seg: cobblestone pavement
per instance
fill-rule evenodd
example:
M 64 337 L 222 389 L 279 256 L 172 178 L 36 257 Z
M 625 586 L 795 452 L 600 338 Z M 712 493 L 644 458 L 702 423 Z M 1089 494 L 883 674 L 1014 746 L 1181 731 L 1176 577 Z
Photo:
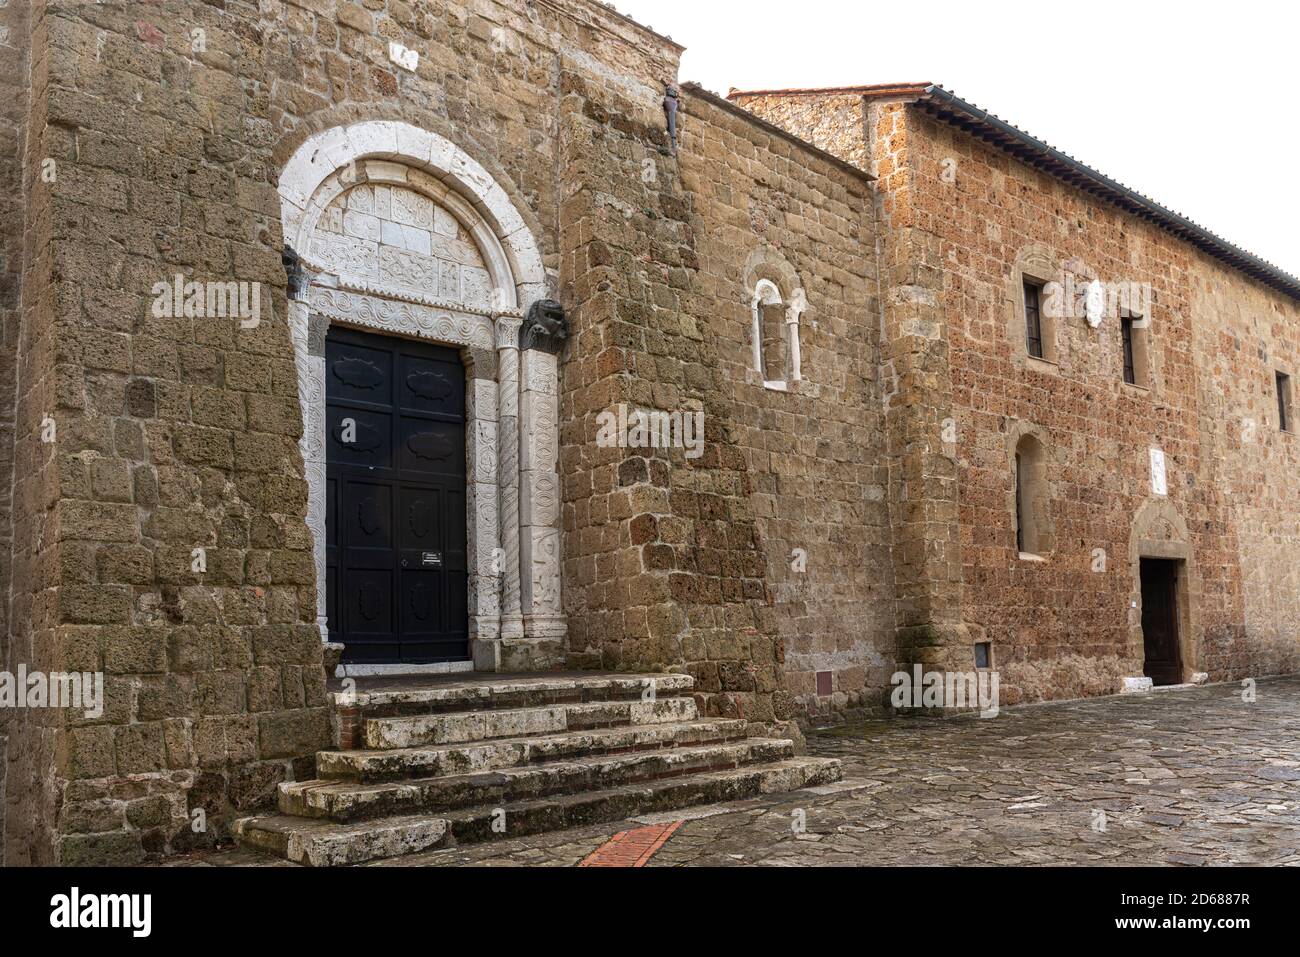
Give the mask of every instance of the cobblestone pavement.
M 843 759 L 846 779 L 835 785 L 715 807 L 657 814 L 626 822 L 427 853 L 385 863 L 392 866 L 574 866 L 620 831 L 648 824 L 685 820 L 645 866 L 716 865 L 1117 865 L 1300 864 L 1300 677 L 1259 681 L 1255 703 L 1245 703 L 1237 684 L 1003 710 L 997 718 L 906 718 L 809 735 L 810 753 Z

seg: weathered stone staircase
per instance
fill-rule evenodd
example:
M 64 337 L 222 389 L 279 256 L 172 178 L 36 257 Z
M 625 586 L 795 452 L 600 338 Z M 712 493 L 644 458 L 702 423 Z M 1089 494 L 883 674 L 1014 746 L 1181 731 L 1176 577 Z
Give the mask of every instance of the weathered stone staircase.
M 750 737 L 743 719 L 701 718 L 690 692 L 694 680 L 685 674 L 656 675 L 542 675 L 429 683 L 425 686 L 357 692 L 348 699 L 336 696 L 341 715 L 359 716 L 363 749 L 320 752 L 317 761 L 318 780 L 280 784 L 277 815 L 236 820 L 234 830 L 240 843 L 312 866 L 350 865 L 452 845 L 620 820 L 631 816 L 825 784 L 840 779 L 839 761 L 795 756 L 792 741 Z

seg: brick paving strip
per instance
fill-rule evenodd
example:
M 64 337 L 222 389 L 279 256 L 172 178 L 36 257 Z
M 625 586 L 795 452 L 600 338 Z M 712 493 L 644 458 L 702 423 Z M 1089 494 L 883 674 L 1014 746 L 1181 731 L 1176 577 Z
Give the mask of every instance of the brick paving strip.
M 653 825 L 617 833 L 608 841 L 579 863 L 578 867 L 643 867 L 684 822 L 679 820 L 665 825 Z

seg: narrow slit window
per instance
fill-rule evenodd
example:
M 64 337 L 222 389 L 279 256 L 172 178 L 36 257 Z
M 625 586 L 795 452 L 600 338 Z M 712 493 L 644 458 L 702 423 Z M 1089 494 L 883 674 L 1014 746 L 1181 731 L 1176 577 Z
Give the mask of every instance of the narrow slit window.
M 1022 456 L 1017 451 L 1015 458 L 1014 492 L 1015 496 L 1015 526 L 1017 551 L 1021 553 L 1025 552 L 1025 528 L 1023 474 Z
M 1023 284 L 1027 350 L 1029 355 L 1040 359 L 1044 358 L 1043 340 L 1041 314 L 1041 288 L 1038 284 L 1025 280 Z
M 1134 344 L 1134 320 L 1130 317 L 1124 317 L 1120 319 L 1123 354 L 1123 374 L 1124 382 L 1133 385 L 1137 384 Z
M 1290 376 L 1281 372 L 1276 372 L 1276 384 L 1279 419 L 1279 426 L 1282 431 L 1291 431 L 1291 397 L 1290 393 L 1291 385 Z

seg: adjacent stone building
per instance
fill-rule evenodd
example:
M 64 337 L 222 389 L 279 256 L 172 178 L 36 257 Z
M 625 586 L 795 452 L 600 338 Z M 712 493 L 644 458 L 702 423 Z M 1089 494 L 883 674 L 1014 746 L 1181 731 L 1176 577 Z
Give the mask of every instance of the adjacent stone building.
M 907 336 L 907 353 L 883 357 L 882 375 L 905 376 L 919 364 L 926 381 L 890 432 L 915 452 L 914 468 L 927 491 L 919 562 L 902 561 L 908 524 L 895 524 L 895 553 L 906 658 L 970 666 L 970 645 L 988 642 L 1001 677 L 1004 702 L 1108 693 L 1125 677 L 1144 674 L 1143 620 L 1162 584 L 1170 589 L 1171 681 L 1206 673 L 1213 681 L 1294 671 L 1298 664 L 1297 461 L 1292 383 L 1300 357 L 1300 281 L 930 83 L 827 90 L 731 92 L 733 102 L 850 160 L 876 177 L 882 246 L 882 322 Z M 1041 291 L 1053 285 L 1069 295 L 1066 309 L 1043 309 L 1039 355 L 1026 344 L 1026 285 Z M 1041 501 L 1020 509 L 1040 541 L 1016 547 L 1016 453 Z M 920 614 L 903 603 L 906 580 L 923 582 Z M 1084 293 L 1093 281 L 1105 292 L 1105 306 L 1091 315 Z
M 1297 648 L 1295 436 L 1277 421 L 1296 361 L 1298 281 L 926 85 L 717 96 L 675 83 L 681 47 L 592 0 L 158 0 L 148 3 L 37 0 L 0 7 L 6 105 L 0 128 L 8 230 L 0 247 L 0 379 L 15 386 L 0 402 L 2 669 L 104 674 L 103 714 L 68 708 L 0 708 L 5 863 L 131 862 L 223 841 L 232 819 L 268 805 L 280 783 L 312 778 L 316 752 L 339 738 L 325 676 L 574 670 L 689 673 L 700 712 L 774 728 L 888 707 L 891 674 L 914 663 L 1003 673 L 1003 702 L 1110 692 L 1145 670 L 1143 610 L 1167 602 L 1162 680 L 1228 679 L 1295 669 Z M 1040 308 L 1033 356 L 1026 345 L 1027 295 L 1069 278 L 1150 286 L 1149 312 L 1090 321 Z

